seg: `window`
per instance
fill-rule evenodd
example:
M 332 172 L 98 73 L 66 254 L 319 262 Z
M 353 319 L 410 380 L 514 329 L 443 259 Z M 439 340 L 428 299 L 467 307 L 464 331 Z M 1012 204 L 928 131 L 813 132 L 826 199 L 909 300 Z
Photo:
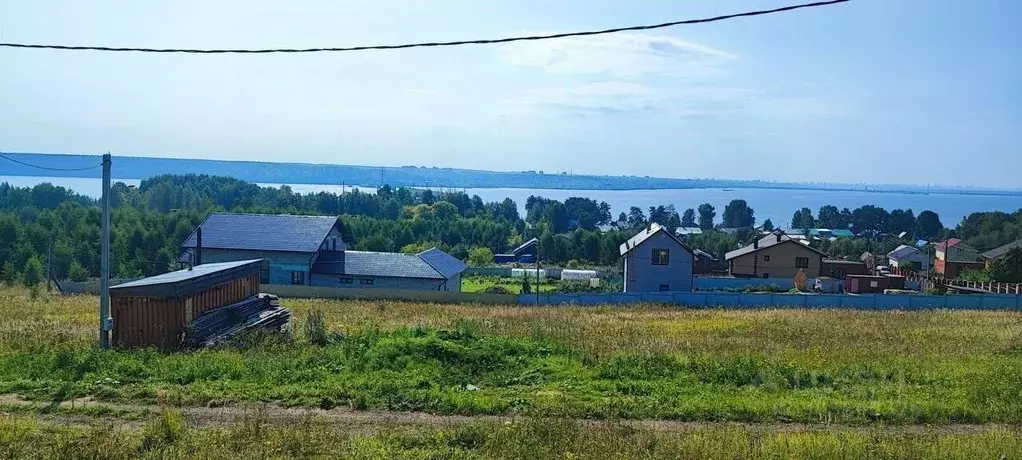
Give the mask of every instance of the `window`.
M 670 287 L 669 284 L 660 284 L 659 287 L 659 291 L 663 292 L 670 291 Z
M 374 284 L 374 280 L 372 279 L 361 279 L 360 282 L 361 285 L 372 285 Z
M 870 287 L 873 288 L 878 288 L 879 285 L 877 280 L 871 280 L 870 283 Z
M 763 258 L 764 262 L 769 262 L 770 260 L 770 255 L 764 255 Z
M 652 265 L 668 265 L 669 261 L 669 249 L 652 249 Z
M 353 284 L 353 278 L 343 277 L 339 279 L 339 282 L 342 284 Z
M 336 251 L 336 238 L 332 238 L 331 242 L 332 246 L 332 251 Z
M 291 285 L 305 285 L 305 271 L 292 271 L 291 276 Z
M 809 268 L 809 258 L 807 257 L 796 257 L 795 260 L 795 264 L 796 268 Z
M 264 259 L 261 264 L 260 269 L 260 284 L 270 284 L 270 265 L 269 260 Z

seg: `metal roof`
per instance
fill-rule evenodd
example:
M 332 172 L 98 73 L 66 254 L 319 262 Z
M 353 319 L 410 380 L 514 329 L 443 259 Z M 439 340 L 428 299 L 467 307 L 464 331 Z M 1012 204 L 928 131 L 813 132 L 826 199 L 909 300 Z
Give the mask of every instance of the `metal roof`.
M 621 255 L 623 256 L 636 247 L 640 245 L 646 240 L 661 231 L 662 231 L 686 250 L 692 253 L 692 249 L 682 242 L 674 235 L 656 223 L 651 223 L 648 227 L 643 229 L 638 233 L 621 245 L 619 249 Z
M 831 259 L 824 259 L 823 262 L 824 264 L 841 265 L 865 265 L 862 261 L 853 260 Z
M 918 249 L 912 246 L 904 245 L 898 245 L 898 247 L 887 254 L 887 257 L 894 260 L 899 261 L 905 260 L 921 252 Z
M 312 253 L 318 251 L 321 245 L 335 225 L 341 225 L 337 217 L 330 216 L 240 214 L 215 212 L 210 214 L 200 226 L 202 230 L 202 248 L 274 251 Z M 196 247 L 196 235 L 194 231 L 182 245 L 185 249 Z
M 676 230 L 676 234 L 681 235 L 691 235 L 702 234 L 703 230 L 698 227 L 680 227 Z
M 511 251 L 511 254 L 518 254 L 526 249 L 530 246 L 539 244 L 539 238 L 532 238 L 517 247 Z
M 945 251 L 947 247 L 953 247 L 957 246 L 962 243 L 962 240 L 956 238 L 952 238 L 945 241 L 938 243 L 935 250 L 941 251 Z
M 465 263 L 450 255 L 443 251 L 436 248 L 431 248 L 416 255 L 419 257 L 447 279 L 450 279 L 465 270 L 467 267 Z
M 819 250 L 808 245 L 808 241 L 804 242 L 807 244 L 799 244 L 797 240 L 792 238 L 785 234 L 781 233 L 776 233 L 766 236 L 758 240 L 758 244 L 751 244 L 739 249 L 725 253 L 725 260 L 729 260 L 738 257 L 749 254 L 774 246 L 790 242 L 798 244 L 802 247 L 820 254 L 826 256 L 826 254 Z
M 1022 248 L 1022 239 L 1018 240 L 982 253 L 981 256 L 986 259 L 998 259 L 1004 256 L 1009 250 L 1016 248 Z
M 121 284 L 110 288 L 110 296 L 131 297 L 182 297 L 259 271 L 262 259 L 205 264 L 195 266 L 189 269 L 180 270 Z

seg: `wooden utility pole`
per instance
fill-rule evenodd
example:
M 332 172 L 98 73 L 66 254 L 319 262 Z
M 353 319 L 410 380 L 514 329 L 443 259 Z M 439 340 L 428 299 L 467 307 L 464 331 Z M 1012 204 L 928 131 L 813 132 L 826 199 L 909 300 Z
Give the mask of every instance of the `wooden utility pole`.
M 102 185 L 101 250 L 100 285 L 99 337 L 100 348 L 109 348 L 109 331 L 112 327 L 112 321 L 109 310 L 109 298 L 110 246 L 110 192 L 111 170 L 111 155 L 108 153 L 103 155 L 102 170 L 103 174 Z

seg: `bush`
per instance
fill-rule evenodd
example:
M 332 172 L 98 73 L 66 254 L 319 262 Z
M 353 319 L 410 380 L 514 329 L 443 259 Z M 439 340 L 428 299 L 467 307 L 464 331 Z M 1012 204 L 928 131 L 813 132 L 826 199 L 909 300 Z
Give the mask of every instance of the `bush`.
M 529 278 L 530 277 L 527 276 L 523 277 L 522 288 L 521 293 L 524 294 L 528 294 L 532 291 L 530 283 Z
M 88 277 L 88 273 L 82 265 L 76 260 L 71 263 L 68 274 L 68 278 L 72 281 L 79 282 L 86 281 Z
M 144 425 L 142 429 L 142 448 L 147 451 L 158 449 L 174 443 L 184 437 L 186 431 L 186 427 L 184 417 L 180 411 L 164 408 L 160 416 L 151 420 Z
M 557 291 L 563 293 L 591 293 L 604 292 L 600 287 L 591 287 L 589 280 L 561 280 L 557 286 Z
M 502 286 L 496 285 L 495 286 L 491 286 L 487 288 L 482 292 L 492 294 L 513 294 L 508 289 Z
M 493 263 L 494 259 L 493 251 L 488 248 L 482 247 L 478 247 L 470 250 L 469 253 L 469 263 L 473 266 L 480 267 L 489 265 Z
M 572 259 L 567 262 L 566 267 L 568 269 L 577 269 L 581 266 L 578 260 L 576 260 Z
M 329 342 L 329 334 L 327 329 L 322 311 L 318 310 L 311 310 L 306 314 L 305 323 L 305 334 L 308 341 L 313 344 L 319 346 L 326 346 Z

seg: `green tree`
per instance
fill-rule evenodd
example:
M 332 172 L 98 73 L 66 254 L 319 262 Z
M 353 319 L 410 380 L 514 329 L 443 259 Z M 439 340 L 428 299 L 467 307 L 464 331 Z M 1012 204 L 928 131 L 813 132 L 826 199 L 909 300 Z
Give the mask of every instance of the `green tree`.
M 522 288 L 521 293 L 526 294 L 532 293 L 531 292 L 531 286 L 530 284 L 528 271 L 526 271 L 524 276 L 523 277 Z
M 469 262 L 472 266 L 481 267 L 492 264 L 494 260 L 494 255 L 493 251 L 485 247 L 477 247 L 469 250 Z
M 839 229 L 846 228 L 845 224 L 842 221 L 841 214 L 836 206 L 826 205 L 820 207 L 817 217 L 817 224 L 821 227 L 831 229 Z
M 43 281 L 43 268 L 41 263 L 37 258 L 33 256 L 26 263 L 23 274 L 22 279 L 23 284 L 28 287 L 36 286 Z
M 931 240 L 935 239 L 939 236 L 943 226 L 937 213 L 926 209 L 919 214 L 916 220 L 919 235 L 923 238 Z
M 386 252 L 390 251 L 391 245 L 390 240 L 384 236 L 379 234 L 375 234 L 368 237 L 361 241 L 360 249 L 367 251 L 382 252 Z
M 695 215 L 695 210 L 691 208 L 687 208 L 684 212 L 681 217 L 681 226 L 688 228 L 696 227 L 697 225 Z
M 68 278 L 72 281 L 80 282 L 88 280 L 88 273 L 85 269 L 77 260 L 72 260 L 68 273 Z
M 724 227 L 733 228 L 752 227 L 754 223 L 754 210 L 750 207 L 745 200 L 739 199 L 735 199 L 725 206 L 722 216 L 722 224 Z
M 774 230 L 774 226 L 771 220 L 769 218 L 764 221 L 762 226 L 764 231 L 772 231 Z
M 812 212 L 809 208 L 804 207 L 794 213 L 791 223 L 791 228 L 796 229 L 807 229 L 815 227 L 815 221 Z
M 1004 258 L 993 263 L 990 269 L 990 276 L 994 281 L 1006 283 L 1022 283 L 1022 249 L 1016 247 L 1011 249 L 1005 254 Z
M 17 270 L 11 261 L 6 261 L 0 268 L 0 282 L 10 285 L 14 284 L 17 280 L 18 276 Z
M 714 225 L 714 219 L 716 215 L 714 207 L 708 203 L 704 203 L 698 207 L 699 221 L 699 227 L 704 230 L 712 229 Z

